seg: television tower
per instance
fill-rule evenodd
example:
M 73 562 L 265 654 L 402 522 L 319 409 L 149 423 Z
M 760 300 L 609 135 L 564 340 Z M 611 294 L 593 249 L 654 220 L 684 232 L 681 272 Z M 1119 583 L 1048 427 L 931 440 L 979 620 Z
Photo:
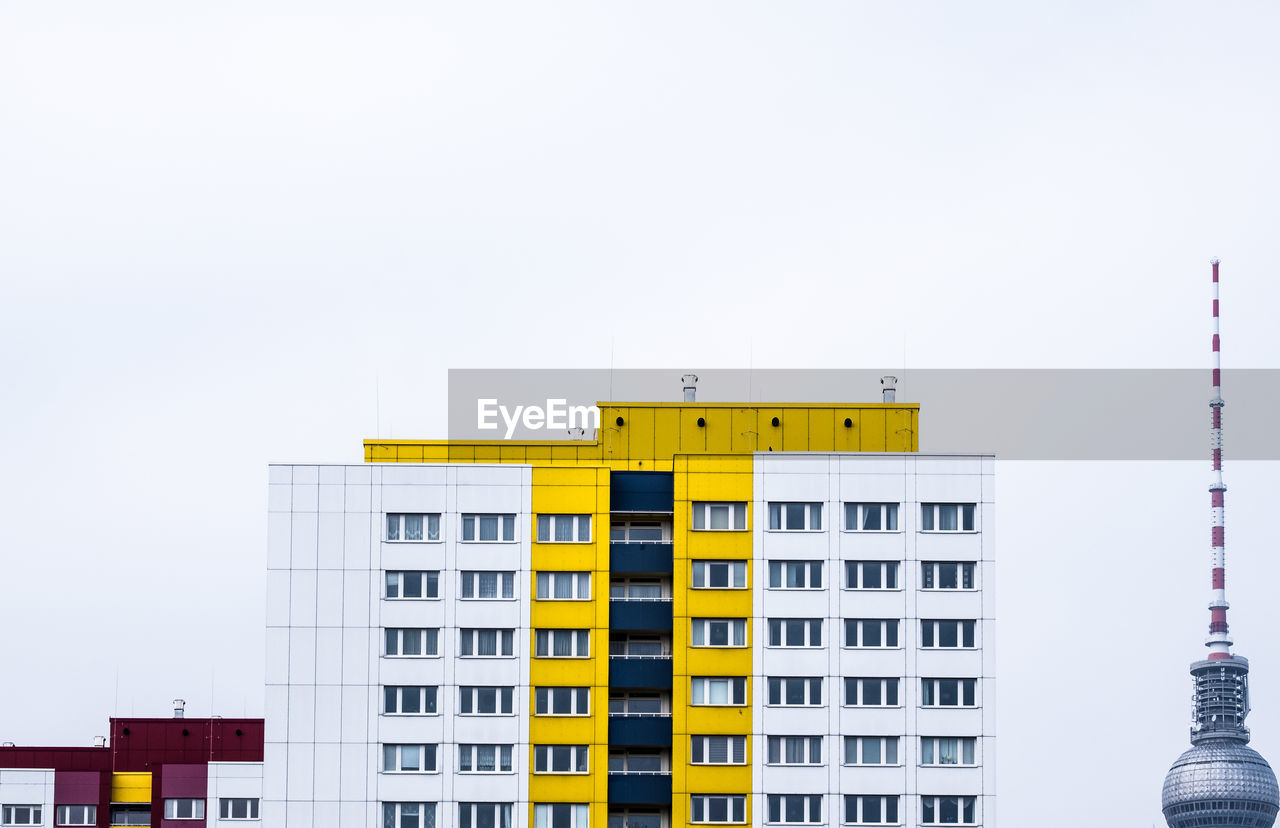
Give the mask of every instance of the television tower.
M 1280 806 L 1280 790 L 1275 773 L 1263 757 L 1247 745 L 1251 733 L 1243 723 L 1250 710 L 1247 658 L 1231 653 L 1225 594 L 1224 486 L 1222 474 L 1222 412 L 1219 319 L 1219 261 L 1212 261 L 1213 299 L 1212 373 L 1210 446 L 1212 451 L 1211 522 L 1212 593 L 1207 658 L 1191 663 L 1194 691 L 1194 712 L 1190 735 L 1192 746 L 1173 763 L 1163 785 L 1162 809 L 1169 828 L 1272 828 Z

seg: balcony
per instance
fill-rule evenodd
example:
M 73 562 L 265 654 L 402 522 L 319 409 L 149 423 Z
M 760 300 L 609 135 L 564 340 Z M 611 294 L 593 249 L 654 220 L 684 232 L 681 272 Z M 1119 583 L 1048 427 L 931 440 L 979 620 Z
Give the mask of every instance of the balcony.
M 611 712 L 608 719 L 608 738 L 610 747 L 670 747 L 672 740 L 672 719 L 670 713 L 615 714 Z
M 672 611 L 672 600 L 668 598 L 613 598 L 610 602 L 610 631 L 671 631 L 673 622 Z
M 611 655 L 609 659 L 609 684 L 611 689 L 635 689 L 668 688 L 672 687 L 672 656 L 668 655 L 625 656 Z
M 615 471 L 610 474 L 610 507 L 612 512 L 670 513 L 673 509 L 674 489 L 674 476 L 672 472 L 622 471 Z
M 609 772 L 608 777 L 608 800 L 610 805 L 658 805 L 669 806 L 672 792 L 672 780 L 670 772 L 647 771 L 649 772 Z
M 617 575 L 632 574 L 671 573 L 673 569 L 673 558 L 672 543 L 668 541 L 612 541 L 610 545 L 610 573 Z

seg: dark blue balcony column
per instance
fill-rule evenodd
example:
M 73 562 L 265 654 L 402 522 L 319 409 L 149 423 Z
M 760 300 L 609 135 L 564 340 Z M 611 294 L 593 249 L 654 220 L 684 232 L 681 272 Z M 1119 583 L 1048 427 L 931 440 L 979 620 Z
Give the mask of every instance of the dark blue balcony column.
M 611 689 L 660 689 L 672 687 L 672 660 L 670 656 L 661 657 L 651 656 L 609 656 L 609 684 Z
M 616 471 L 611 473 L 610 490 L 611 512 L 650 513 L 668 513 L 673 511 L 674 493 L 674 478 L 671 472 Z
M 673 623 L 671 599 L 629 600 L 612 599 L 610 603 L 610 631 L 671 631 Z
M 672 791 L 672 779 L 670 773 L 608 773 L 608 800 L 610 805 L 669 805 Z
M 672 544 L 668 542 L 621 542 L 615 541 L 610 544 L 610 567 L 612 574 L 654 574 L 671 573 L 673 569 L 673 557 Z
M 672 719 L 670 715 L 646 714 L 610 714 L 608 723 L 609 743 L 611 747 L 646 747 L 653 748 L 670 747 L 672 743 Z

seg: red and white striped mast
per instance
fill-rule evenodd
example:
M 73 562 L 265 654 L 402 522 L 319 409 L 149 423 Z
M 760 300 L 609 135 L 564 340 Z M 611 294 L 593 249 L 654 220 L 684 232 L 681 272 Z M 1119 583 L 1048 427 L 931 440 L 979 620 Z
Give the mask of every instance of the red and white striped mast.
M 1209 649 L 1208 659 L 1212 660 L 1231 659 L 1231 641 L 1226 615 L 1228 607 L 1225 591 L 1224 496 L 1226 489 L 1222 473 L 1222 415 L 1220 341 L 1219 316 L 1219 261 L 1215 258 L 1212 262 L 1213 297 L 1212 302 L 1213 332 L 1212 337 L 1212 371 L 1210 407 L 1211 413 L 1210 441 L 1214 478 L 1209 488 L 1211 497 L 1211 567 L 1212 600 L 1210 604 L 1211 621 L 1206 645 Z

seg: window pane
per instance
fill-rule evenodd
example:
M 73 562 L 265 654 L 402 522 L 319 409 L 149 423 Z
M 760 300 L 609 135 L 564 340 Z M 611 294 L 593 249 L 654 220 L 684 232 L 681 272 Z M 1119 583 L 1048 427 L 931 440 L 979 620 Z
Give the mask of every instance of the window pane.
M 864 563 L 862 566 L 862 588 L 867 589 L 877 589 L 881 588 L 881 577 L 882 565 L 878 563 Z
M 865 531 L 877 531 L 882 529 L 881 518 L 881 508 L 876 504 L 864 504 L 862 507 L 863 512 L 861 529 Z
M 710 528 L 714 530 L 717 529 L 729 529 L 729 506 L 724 504 L 712 504 L 709 509 L 710 513 Z
M 423 515 L 419 514 L 408 514 L 404 516 L 404 530 L 405 540 L 423 540 Z
M 805 529 L 805 508 L 804 504 L 785 504 L 786 525 L 786 529 L 791 530 L 801 530 Z

